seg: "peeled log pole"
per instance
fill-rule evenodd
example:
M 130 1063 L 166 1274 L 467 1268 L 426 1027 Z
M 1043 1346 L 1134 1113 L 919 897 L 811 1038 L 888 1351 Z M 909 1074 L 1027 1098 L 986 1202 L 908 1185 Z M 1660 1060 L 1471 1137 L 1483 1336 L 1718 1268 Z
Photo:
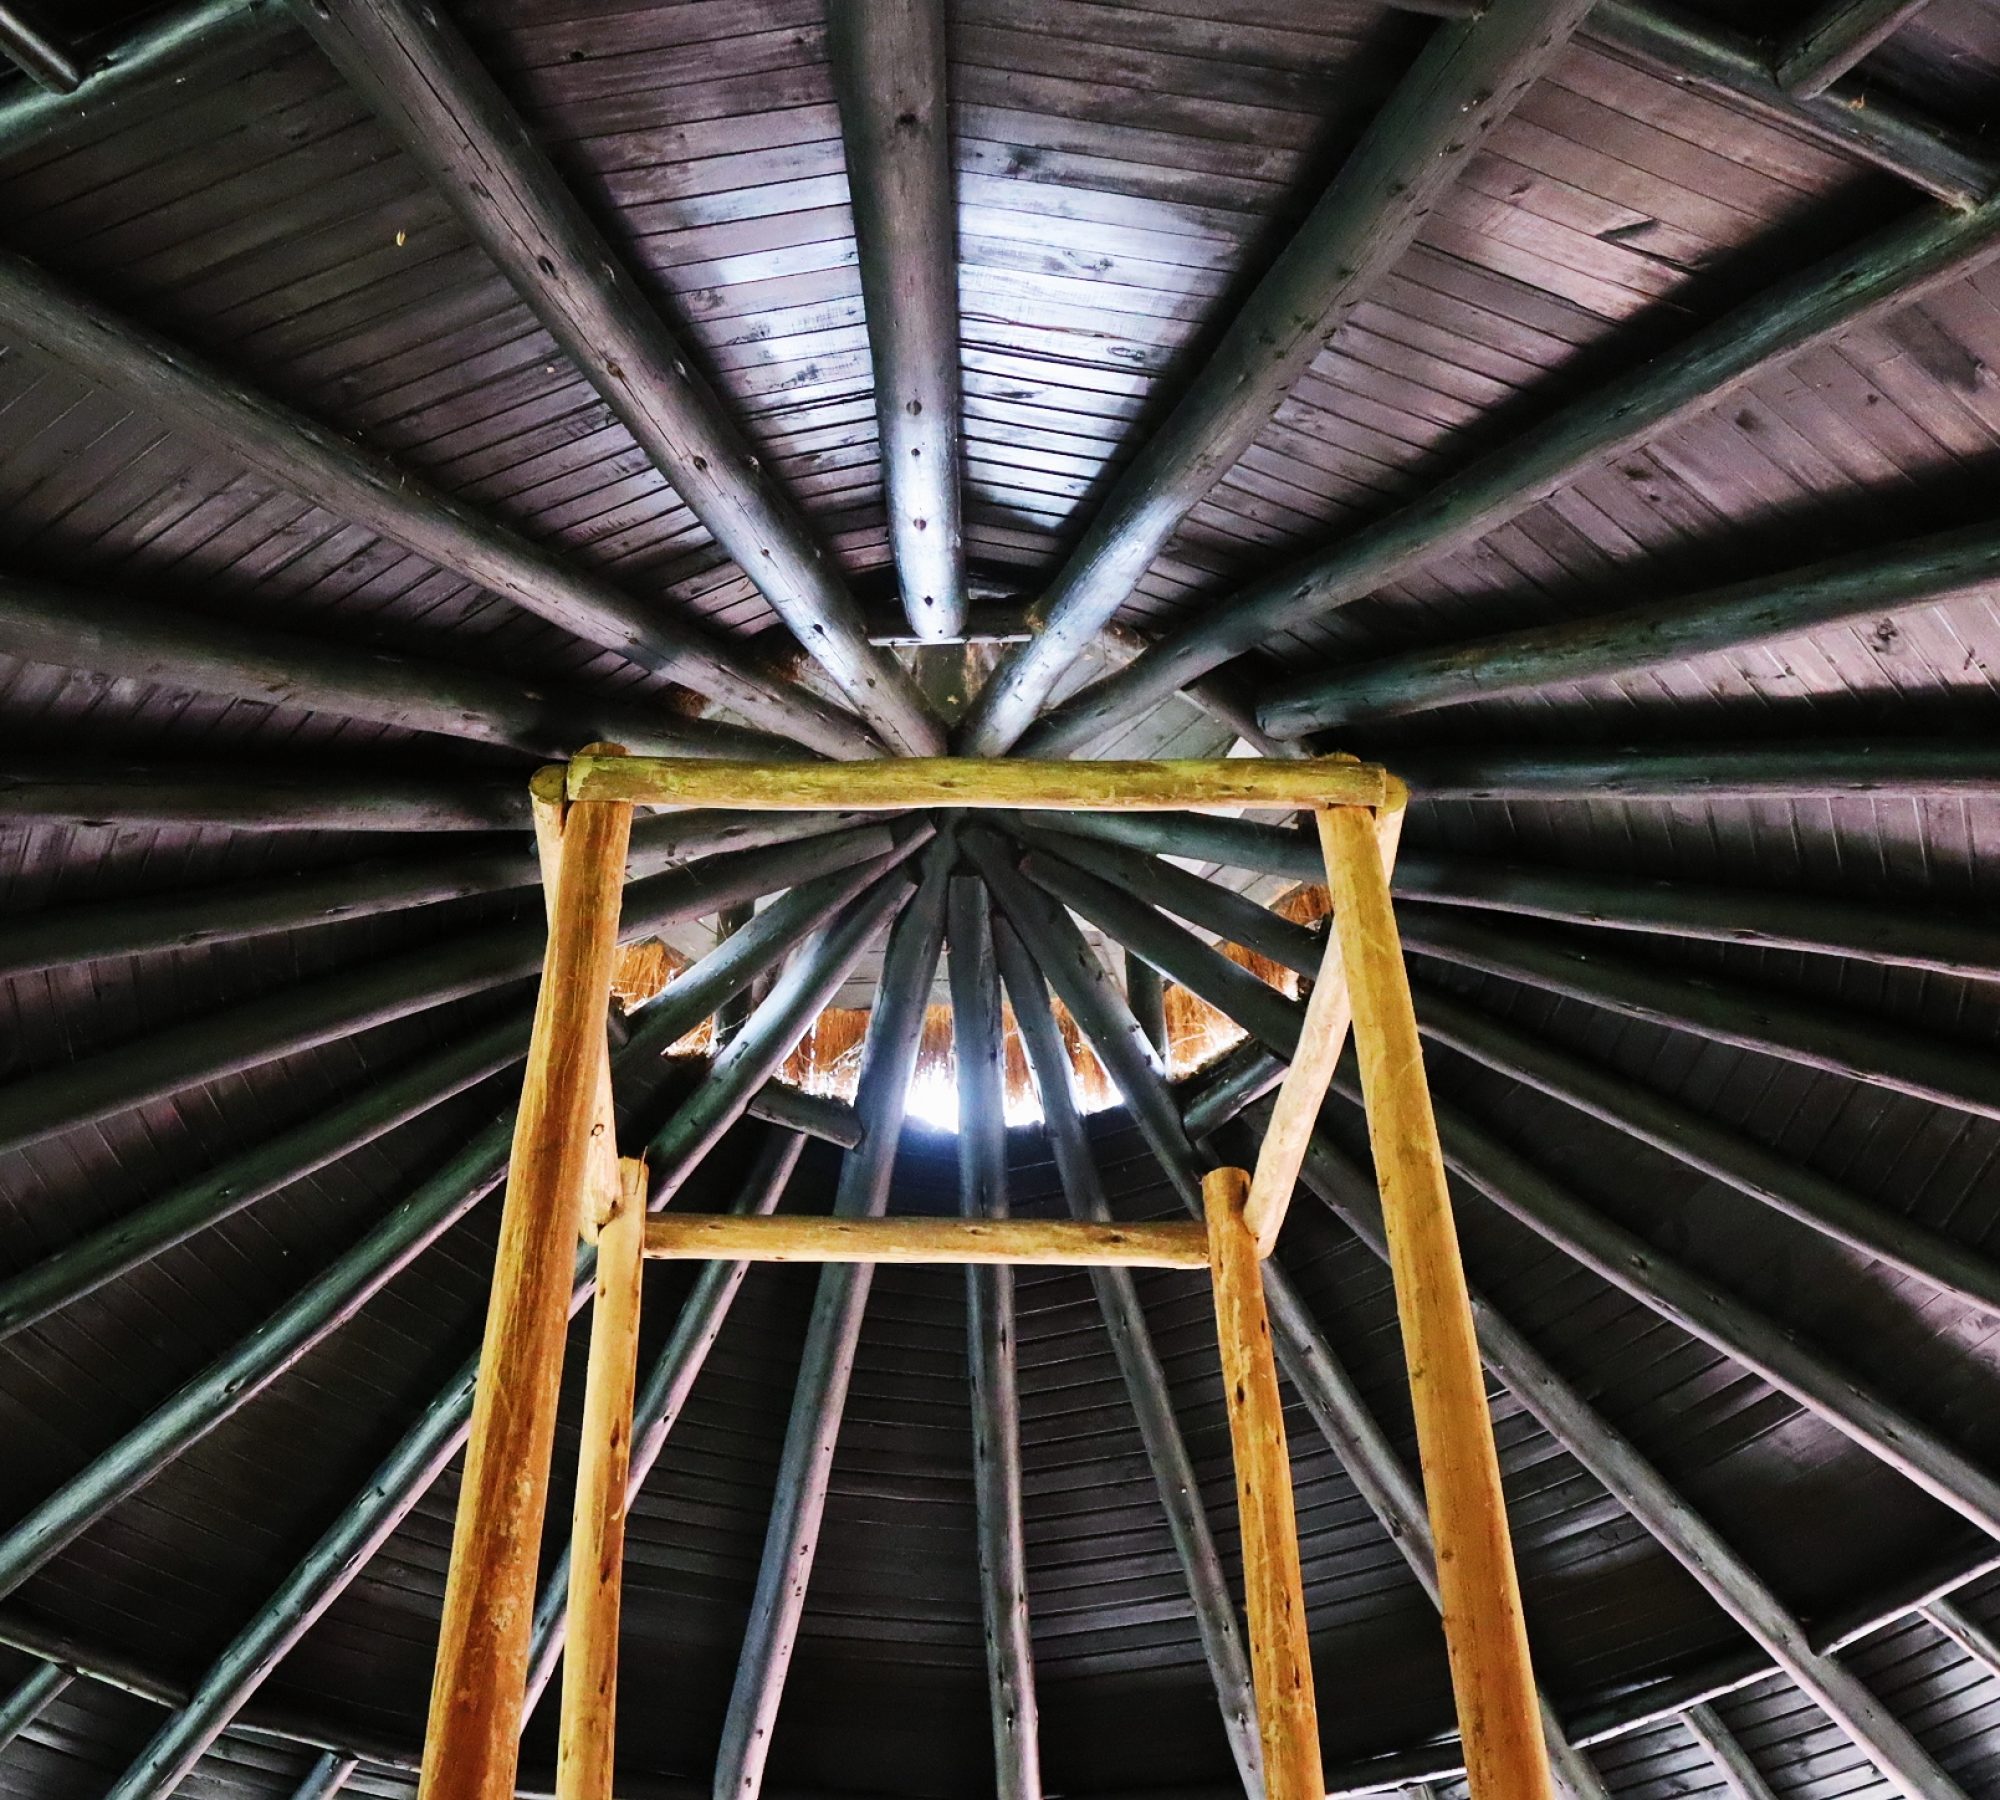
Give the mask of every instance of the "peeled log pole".
M 608 1013 L 609 988 L 631 814 L 623 805 L 581 803 L 571 810 L 521 1103 L 517 1116 L 471 1442 L 455 1527 L 420 1785 L 421 1800 L 502 1800 L 513 1793 L 539 1543 L 549 1475 L 565 1316 L 562 1272 L 569 1262 L 586 1164 L 588 1131 Z
M 1704 1703 L 1690 1707 L 1682 1716 L 1683 1723 L 1691 1735 L 1709 1757 L 1734 1800 L 1777 1800 L 1775 1795 L 1744 1748 L 1728 1730 L 1711 1706 Z
M 871 0 L 863 6 L 834 6 L 827 13 L 827 48 L 839 106 L 872 363 L 891 547 L 909 625 L 921 641 L 951 640 L 964 631 L 967 602 L 961 516 L 962 449 L 956 232 L 949 131 L 944 16 L 932 0 Z
M 1604 461 L 1718 403 L 1758 373 L 1919 299 L 1984 262 L 2000 244 L 2000 203 L 1987 202 L 1964 217 L 1928 211 L 1785 281 L 1613 381 L 1599 384 L 1543 422 L 1385 518 L 1202 609 L 1200 617 L 1168 634 L 1120 671 L 1054 712 L 1021 745 L 1030 756 L 1071 753 L 1227 660 L 1476 541 Z
M 1011 1261 L 967 1269 L 967 1324 L 973 1436 L 972 1451 L 978 1559 L 998 1797 L 1002 1800 L 1039 1800 L 1042 1791 L 1038 1705 L 1029 1617 L 1015 1336 L 1014 1268 Z M 953 876 L 948 895 L 949 974 L 959 1105 L 958 1149 L 960 1220 L 860 1221 L 870 1226 L 938 1224 L 985 1231 L 1030 1225 L 1059 1230 L 1057 1221 L 1010 1221 L 1001 1004 L 988 892 L 978 876 Z M 1060 1221 L 1074 1233 L 1103 1231 L 1093 1221 Z
M 1233 1448 L 1249 1642 L 1258 1704 L 1267 1800 L 1324 1800 L 1325 1793 L 1289 1456 L 1261 1277 L 1261 1255 L 1244 1209 L 1250 1185 L 1243 1170 L 1223 1168 L 1204 1177 L 1203 1195 L 1218 1344 Z M 1508 1788 L 1499 1793 L 1532 1795 L 1531 1788 Z
M 1780 88 L 1800 99 L 1817 97 L 1928 4 L 1930 0 L 1828 0 L 1779 46 L 1772 71 Z
M 1104 1267 L 1089 1274 L 1180 1561 L 1246 1800 L 1261 1800 L 1263 1779 L 1255 1694 L 1236 1612 L 1165 1376 L 1130 1272 Z M 1108 1224 L 1110 1210 L 1071 1087 L 1071 1065 L 1040 970 L 1010 925 L 1002 920 L 993 928 L 997 959 L 1041 1103 L 1048 1137 L 1069 1209 L 1076 1218 Z M 1131 959 L 1127 967 L 1149 967 Z
M 619 1164 L 620 1183 L 613 1213 L 598 1226 L 596 1276 L 573 1514 L 568 1600 L 571 1629 L 564 1666 L 556 1786 L 557 1800 L 612 1800 L 620 1608 L 646 1220 L 646 1171 L 643 1162 L 628 1159 Z
M 1983 591 L 2000 578 L 2000 531 L 1985 523 L 1810 565 L 1654 604 L 1366 661 L 1280 685 L 1269 696 L 1263 713 L 1270 728 L 1286 735 L 1489 699 L 1513 697 L 1564 684 L 1617 678 L 1695 658 L 1799 637 L 1809 632 Z
M 1341 949 L 1407 1362 L 1469 1781 L 1475 1800 L 1529 1800 L 1548 1792 L 1549 1778 L 1494 1441 L 1412 1002 L 1372 820 L 1359 810 L 1333 809 L 1323 816 L 1335 925 Z
M 787 740 L 679 716 L 661 696 L 641 703 L 570 689 L 541 690 L 506 677 L 430 660 L 242 626 L 233 622 L 14 575 L 0 576 L 0 650 L 26 660 L 228 696 L 550 755 L 565 755 L 592 740 L 614 738 L 637 751 L 700 757 L 798 754 Z
M 293 1791 L 290 1800 L 331 1800 L 343 1791 L 361 1765 L 358 1757 L 335 1751 L 328 1751 L 318 1758 Z
M 244 385 L 205 360 L 76 293 L 24 258 L 0 254 L 0 322 L 15 340 L 69 365 L 235 463 L 244 463 L 339 517 L 379 534 L 587 640 L 614 650 L 641 668 L 668 676 L 764 727 L 833 755 L 864 757 L 880 749 L 859 721 L 752 667 L 740 654 L 659 608 L 640 604 L 610 584 L 316 422 Z
M 1439 25 L 1306 220 L 1262 278 L 1168 416 L 1116 481 L 1081 542 L 1031 611 L 1038 634 L 1012 651 L 983 687 L 963 736 L 975 754 L 1001 755 L 1021 738 L 1061 677 L 1110 621 L 1186 515 L 1239 459 L 1331 335 L 1374 293 L 1485 140 L 1555 60 L 1589 9 L 1589 0 L 1493 0 L 1478 17 Z
M 288 10 L 375 110 L 691 511 L 764 596 L 860 714 L 902 755 L 935 753 L 944 733 L 901 664 L 869 642 L 861 611 L 826 554 L 653 307 L 443 8 L 410 0 L 344 0 L 338 7 L 297 0 Z M 794 690 L 793 709 L 806 707 L 803 690 Z
M 824 1269 L 818 1284 L 788 1423 L 751 1610 L 719 1746 L 713 1791 L 716 1800 L 756 1800 L 801 1618 L 872 1273 L 864 1264 Z M 836 1218 L 879 1217 L 884 1210 L 926 1009 L 944 937 L 946 884 L 953 856 L 948 842 L 941 840 L 927 859 L 921 884 L 891 934 L 864 1045 L 857 1106 L 868 1131 L 863 1144 L 844 1158 L 832 1206 Z
M 76 1677 L 72 1671 L 53 1662 L 43 1662 L 25 1677 L 0 1703 L 0 1752 L 4 1750 L 62 1694 Z

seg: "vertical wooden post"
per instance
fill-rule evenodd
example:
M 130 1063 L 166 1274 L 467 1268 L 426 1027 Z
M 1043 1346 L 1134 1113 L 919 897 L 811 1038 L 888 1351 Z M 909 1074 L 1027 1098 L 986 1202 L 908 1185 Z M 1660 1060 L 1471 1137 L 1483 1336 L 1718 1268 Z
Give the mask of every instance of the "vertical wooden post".
M 1219 1346 L 1236 1471 L 1247 1623 L 1263 1757 L 1265 1800 L 1323 1800 L 1325 1795 L 1289 1458 L 1256 1241 L 1244 1215 L 1250 1181 L 1244 1171 L 1227 1167 L 1207 1174 L 1203 1188 Z
M 1335 925 L 1342 951 L 1359 1065 L 1413 1401 L 1427 1505 L 1436 1547 L 1442 1611 L 1470 1790 L 1474 1800 L 1547 1800 L 1550 1779 L 1485 1389 L 1411 997 L 1372 814 L 1344 806 L 1322 815 Z
M 454 1533 L 420 1783 L 420 1800 L 511 1800 L 573 1261 L 591 1140 L 632 809 L 620 802 L 581 802 L 569 808 L 551 926 L 512 1151 L 468 1450 Z
M 642 1159 L 621 1160 L 621 1186 L 617 1206 L 599 1229 L 595 1297 L 581 1429 L 568 1584 L 569 1629 L 564 1657 L 556 1783 L 556 1800 L 612 1800 L 619 1621 L 647 1206 L 646 1166 Z

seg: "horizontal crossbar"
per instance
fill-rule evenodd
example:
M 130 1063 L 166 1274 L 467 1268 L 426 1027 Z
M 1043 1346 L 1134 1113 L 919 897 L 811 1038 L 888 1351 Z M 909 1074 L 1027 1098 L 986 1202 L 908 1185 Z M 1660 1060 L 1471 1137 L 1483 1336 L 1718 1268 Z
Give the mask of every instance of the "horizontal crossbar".
M 727 809 L 883 811 L 935 807 L 1136 811 L 1249 807 L 1381 806 L 1393 785 L 1381 767 L 1344 758 L 1277 760 L 1042 761 L 1005 758 L 890 758 L 864 762 L 772 763 L 583 754 L 568 764 L 568 797 L 573 801 L 622 801 L 644 805 Z
M 863 1218 L 668 1214 L 648 1221 L 644 1251 L 655 1258 L 821 1263 L 1012 1264 L 1077 1267 L 1207 1268 L 1207 1233 L 1195 1222 L 1116 1224 L 1092 1221 L 923 1217 Z

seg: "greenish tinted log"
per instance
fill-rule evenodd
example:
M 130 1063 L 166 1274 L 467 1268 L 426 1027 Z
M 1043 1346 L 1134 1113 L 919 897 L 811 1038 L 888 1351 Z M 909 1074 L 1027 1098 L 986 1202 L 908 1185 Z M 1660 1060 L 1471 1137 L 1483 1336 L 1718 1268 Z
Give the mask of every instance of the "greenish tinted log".
M 1779 46 L 1772 71 L 1779 86 L 1796 97 L 1809 98 L 1821 94 L 1928 4 L 1930 0 L 1827 0 Z
M 90 903 L 54 905 L 0 922 L 0 976 L 109 957 L 198 947 L 539 884 L 541 867 L 531 844 L 423 859 L 374 860 L 283 876 Z M 635 883 L 705 857 L 824 836 L 876 822 L 869 814 L 691 812 L 641 817 L 635 823 L 627 869 Z
M 1550 687 L 1626 676 L 1708 655 L 1778 642 L 1833 625 L 1852 623 L 1985 590 L 2000 578 L 2000 532 L 1984 525 L 1841 558 L 1651 605 L 1351 665 L 1274 687 L 1263 710 L 1271 729 L 1289 737 L 1373 719 L 1541 691 Z
M 1866 325 L 1969 273 L 2000 248 L 2000 203 L 1987 202 L 1965 216 L 1931 209 L 1795 276 L 1699 330 L 1679 346 L 1590 391 L 1389 516 L 1282 568 L 1202 610 L 1118 672 L 1055 711 L 1022 741 L 1023 753 L 1041 756 L 1071 753 L 1229 659 L 1407 575 L 1429 560 L 1461 550 L 1604 461 L 1720 402 L 1744 382 L 1840 334 Z
M 613 649 L 638 666 L 673 678 L 752 722 L 832 755 L 865 756 L 879 748 L 858 721 L 812 699 L 803 689 L 751 666 L 739 653 L 659 607 L 642 605 L 607 582 L 302 414 L 257 392 L 183 348 L 84 298 L 24 258 L 0 254 L 0 320 L 11 340 L 69 365 L 209 449 L 511 601 L 587 641 Z
M 1023 1499 L 1013 1268 L 1003 1265 L 965 1269 L 977 1558 L 988 1677 L 989 1711 L 999 1800 L 1038 1800 L 1042 1792 L 1038 1702 L 1030 1627 Z M 952 877 L 948 895 L 949 973 L 959 1109 L 957 1136 L 960 1212 L 970 1218 L 1003 1218 L 1010 1212 L 1000 983 L 988 892 L 976 874 Z
M 291 1800 L 331 1800 L 343 1790 L 360 1765 L 360 1758 L 328 1750 L 317 1759 L 292 1794 Z
M 83 758 L 11 755 L 0 766 L 0 818 L 43 819 L 87 825 L 116 824 L 215 826 L 241 831 L 470 832 L 521 829 L 529 823 L 525 783 L 474 778 L 428 780 L 344 771 L 246 774 L 240 766 L 122 764 Z
M 1088 1272 L 1141 1437 L 1183 1572 L 1231 1747 L 1248 1800 L 1262 1796 L 1262 1756 L 1255 1697 L 1244 1639 L 1166 1378 L 1129 1268 L 1098 1268 Z M 1076 1218 L 1108 1222 L 1112 1216 L 1072 1090 L 1069 1052 L 1062 1040 L 1040 971 L 1022 942 L 1004 920 L 993 927 L 998 962 L 1042 1105 L 1044 1126 L 1070 1211 Z
M 1935 1033 L 1712 978 L 1672 972 L 1595 948 L 1584 949 L 1544 936 L 1496 929 L 1442 909 L 1412 906 L 1398 912 L 1404 948 L 1656 1023 L 1985 1117 L 2000 1118 L 2000 1066 L 1984 1047 L 1955 1044 Z
M 1489 1018 L 1447 995 L 1428 987 L 1420 989 L 1419 1021 L 1424 1034 L 1569 1105 L 1841 1243 L 1989 1311 L 2000 1313 L 2000 1265 L 1987 1256 L 1841 1186 L 1791 1155 L 1778 1153 L 1744 1134 L 1611 1071 L 1603 1062 L 1576 1057 Z
M 53 1662 L 44 1661 L 31 1671 L 0 1703 L 0 1752 L 4 1750 L 62 1694 L 76 1677 L 73 1672 Z
M 1628 1441 L 1613 1429 L 1492 1304 L 1475 1291 L 1470 1300 L 1483 1361 L 1562 1446 L 1597 1479 L 1808 1696 L 1838 1724 L 1907 1800 L 1965 1800 L 1959 1790 L 1887 1708 L 1858 1678 L 1811 1644 L 1804 1627 L 1755 1571 Z M 1301 1178 L 1385 1264 L 1388 1250 L 1375 1183 L 1315 1133 Z
M 703 1262 L 664 1347 L 636 1390 L 630 1445 L 627 1488 L 628 1503 L 635 1502 L 661 1454 L 712 1349 L 749 1268 L 748 1262 Z M 566 1541 L 541 1583 L 536 1607 L 523 1720 L 530 1720 L 557 1667 L 566 1637 L 570 1546 Z M 766 1215 L 775 1209 L 792 1176 L 805 1142 L 795 1131 L 781 1129 L 766 1134 L 731 1211 L 738 1215 Z
M 1163 983 L 1157 971 L 1148 962 L 1127 950 L 1121 958 L 1127 1004 L 1144 1033 L 1164 1061 L 1167 1048 L 1167 1032 Z
M 1262 824 L 1221 814 L 1080 812 L 1061 814 L 1059 829 L 1067 836 L 1129 847 L 1156 856 L 1173 856 L 1290 877 L 1298 882 L 1324 882 L 1326 865 L 1316 837 L 1293 827 Z
M 2000 188 L 2000 170 L 1982 146 L 1957 137 L 1884 90 L 1850 84 L 1808 99 L 1788 93 L 1772 75 L 1767 45 L 1649 0 L 1600 0 L 1589 19 L 1589 35 L 1678 84 L 1769 121 L 1885 171 L 1948 204 L 1969 209 Z
M 289 10 L 378 114 L 686 505 L 888 745 L 906 755 L 938 754 L 944 733 L 900 663 L 869 643 L 861 611 L 830 558 L 640 287 L 442 7 L 411 0 L 345 0 L 337 7 L 296 0 Z M 799 735 L 811 703 L 802 688 L 778 689 L 761 677 L 748 697 L 740 664 L 728 671 L 735 694 L 711 693 L 757 723 Z M 817 710 L 815 747 L 851 755 L 862 749 L 831 714 Z M 697 675 L 713 681 L 715 652 L 703 645 L 705 664 L 678 676 L 704 693 Z
M 83 82 L 83 69 L 70 46 L 43 28 L 37 20 L 11 2 L 0 5 L 0 54 L 14 63 L 45 92 L 66 97 L 75 94 Z
M 922 642 L 952 639 L 963 633 L 967 607 L 960 496 L 963 477 L 956 221 L 951 169 L 944 14 L 931 0 L 871 0 L 867 5 L 830 8 L 826 46 L 839 104 L 872 364 L 891 547 L 909 626 Z
M 230 1216 L 330 1165 L 519 1060 L 526 1053 L 530 1021 L 524 1015 L 480 1031 L 336 1105 L 317 1111 L 301 1124 L 223 1162 L 69 1244 L 0 1285 L 0 1339 L 27 1326 Z
M 1396 773 L 1408 782 L 1413 797 L 1425 801 L 1784 799 L 1820 800 L 1845 796 L 1989 798 L 2000 791 L 2000 750 L 1975 738 L 1807 742 L 1791 741 L 1710 747 L 1522 748 L 1405 752 L 1398 756 Z
M 1399 898 L 1571 924 L 1844 957 L 1962 977 L 2000 978 L 2000 939 L 1986 917 L 1894 902 L 1867 902 L 1786 891 L 1590 875 L 1544 865 L 1533 866 L 1405 853 L 1399 860 L 1392 883 Z
M 750 1115 L 793 1132 L 809 1136 L 850 1149 L 860 1146 L 866 1131 L 852 1105 L 832 1097 L 807 1093 L 773 1078 L 752 1094 L 746 1109 Z
M 1191 1078 L 1183 1087 L 1183 1118 L 1188 1137 L 1198 1142 L 1214 1133 L 1280 1084 L 1289 1065 L 1249 1039 L 1233 1048 L 1204 1073 Z
M 1319 933 L 1284 917 L 1239 892 L 1193 874 L 1162 858 L 1068 832 L 1062 825 L 1042 825 L 1028 818 L 1011 821 L 1016 835 L 1166 911 L 1225 940 L 1258 953 L 1308 979 L 1316 977 L 1323 961 L 1324 941 Z
M 1061 677 L 1104 629 L 1190 510 L 1239 459 L 1325 343 L 1380 285 L 1491 131 L 1549 68 L 1589 9 L 1589 0 L 1493 0 L 1478 17 L 1440 25 L 1300 228 L 1271 265 L 1168 415 L 1118 477 L 1075 550 L 1031 610 L 1038 635 L 1009 653 L 985 684 L 962 735 L 970 754 L 1002 754 L 1023 735 Z
M 830 1480 L 831 1467 L 873 1273 L 872 1264 L 826 1265 L 820 1273 L 783 1446 L 758 1575 L 718 1750 L 713 1789 L 715 1800 L 745 1800 L 758 1794 L 807 1592 Z M 927 857 L 921 883 L 891 934 L 863 1048 L 856 1107 L 867 1131 L 862 1146 L 844 1157 L 831 1209 L 839 1217 L 879 1217 L 886 1207 L 907 1098 L 944 934 L 946 889 L 954 851 L 944 837 Z
M 564 756 L 593 742 L 616 741 L 636 753 L 773 760 L 801 754 L 790 740 L 677 715 L 659 696 L 647 704 L 563 687 L 545 689 L 442 661 L 364 649 L 320 639 L 250 628 L 233 622 L 14 575 L 0 575 L 0 652 L 35 662 L 367 721 L 419 732 L 506 746 L 539 755 Z

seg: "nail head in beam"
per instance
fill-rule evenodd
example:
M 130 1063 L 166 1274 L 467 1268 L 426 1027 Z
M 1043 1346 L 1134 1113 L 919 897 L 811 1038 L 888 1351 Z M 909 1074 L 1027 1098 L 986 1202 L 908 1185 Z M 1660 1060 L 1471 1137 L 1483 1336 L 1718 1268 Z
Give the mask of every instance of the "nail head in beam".
M 443 7 L 412 0 L 293 0 L 292 14 L 380 116 L 686 505 L 756 586 L 858 712 L 900 753 L 919 756 L 943 748 L 943 731 L 900 663 L 868 642 L 862 611 L 824 550 L 646 296 Z
M 1357 810 L 1333 809 L 1324 816 L 1334 917 L 1352 1006 L 1356 1048 L 1383 1208 L 1438 1563 L 1448 1648 L 1474 1800 L 1528 1800 L 1549 1794 L 1549 1774 L 1486 1393 L 1407 976 L 1371 818 Z
M 1264 1293 L 1261 1258 L 1244 1213 L 1249 1183 L 1244 1170 L 1224 1167 L 1207 1173 L 1202 1184 L 1205 1241 L 1234 1459 L 1249 1643 L 1259 1713 L 1266 1800 L 1324 1800 L 1325 1791 L 1289 1454 Z
M 854 764 L 777 764 L 659 758 L 578 756 L 568 764 L 570 800 L 614 800 L 656 806 L 792 810 L 882 811 L 928 807 L 1156 810 L 1324 805 L 1379 806 L 1387 790 L 1384 770 L 1341 757 L 1292 762 L 1231 759 L 1196 761 L 1039 761 L 999 758 L 894 758 Z
M 647 1257 L 678 1260 L 737 1260 L 755 1262 L 975 1265 L 1006 1264 L 1078 1268 L 1113 1266 L 1188 1269 L 1207 1267 L 1207 1248 L 1199 1228 L 1178 1222 L 1124 1224 L 1069 1220 L 1005 1219 L 784 1217 L 762 1218 L 667 1213 L 650 1220 L 646 1238 Z
M 961 518 L 962 444 L 956 226 L 950 154 L 944 12 L 933 0 L 870 0 L 864 5 L 835 5 L 827 13 L 827 48 L 838 101 L 872 363 L 891 546 L 908 623 L 919 641 L 954 640 L 965 628 L 967 593 Z
M 569 1634 L 563 1669 L 556 1779 L 556 1800 L 612 1800 L 620 1609 L 643 1271 L 647 1184 L 644 1161 L 623 1158 L 618 1165 L 619 1187 L 613 1210 L 597 1234 L 596 1293 L 592 1314 L 573 1511 L 568 1596 Z
M 1328 933 L 1320 970 L 1308 998 L 1297 1046 L 1275 1101 L 1259 1148 L 1245 1212 L 1262 1257 L 1274 1250 L 1323 1101 L 1346 1042 L 1353 1015 L 1344 970 L 1344 948 L 1340 932 Z M 1336 859 L 1360 843 L 1379 860 L 1384 880 L 1393 872 L 1405 811 L 1400 792 L 1393 803 L 1365 821 L 1368 830 L 1338 828 L 1332 808 L 1315 813 L 1326 862 L 1330 892 L 1336 880 Z
M 1682 1716 L 1685 1726 L 1712 1761 L 1735 1800 L 1776 1800 L 1772 1790 L 1746 1751 L 1709 1704 L 1702 1703 L 1689 1707 Z
M 541 1529 L 546 1500 L 567 1311 L 565 1273 L 571 1263 L 600 1054 L 604 1041 L 631 810 L 618 804 L 578 804 L 566 820 L 560 879 L 511 1157 L 471 1440 L 455 1525 L 420 1787 L 422 1800 L 484 1800 L 511 1792 L 515 1777 Z
M 1828 0 L 1781 46 L 1774 61 L 1773 75 L 1781 89 L 1801 100 L 1817 97 L 1928 5 L 1930 0 Z
M 1159 426 L 1120 473 L 1081 541 L 1032 609 L 1039 635 L 1010 652 L 984 685 L 963 734 L 968 749 L 999 756 L 1017 745 L 1074 661 L 1108 625 L 1186 516 L 1245 453 L 1326 342 L 1382 284 L 1494 129 L 1554 63 L 1589 10 L 1590 0 L 1492 0 L 1479 17 L 1438 26 L 1289 242 L 1285 244 Z

